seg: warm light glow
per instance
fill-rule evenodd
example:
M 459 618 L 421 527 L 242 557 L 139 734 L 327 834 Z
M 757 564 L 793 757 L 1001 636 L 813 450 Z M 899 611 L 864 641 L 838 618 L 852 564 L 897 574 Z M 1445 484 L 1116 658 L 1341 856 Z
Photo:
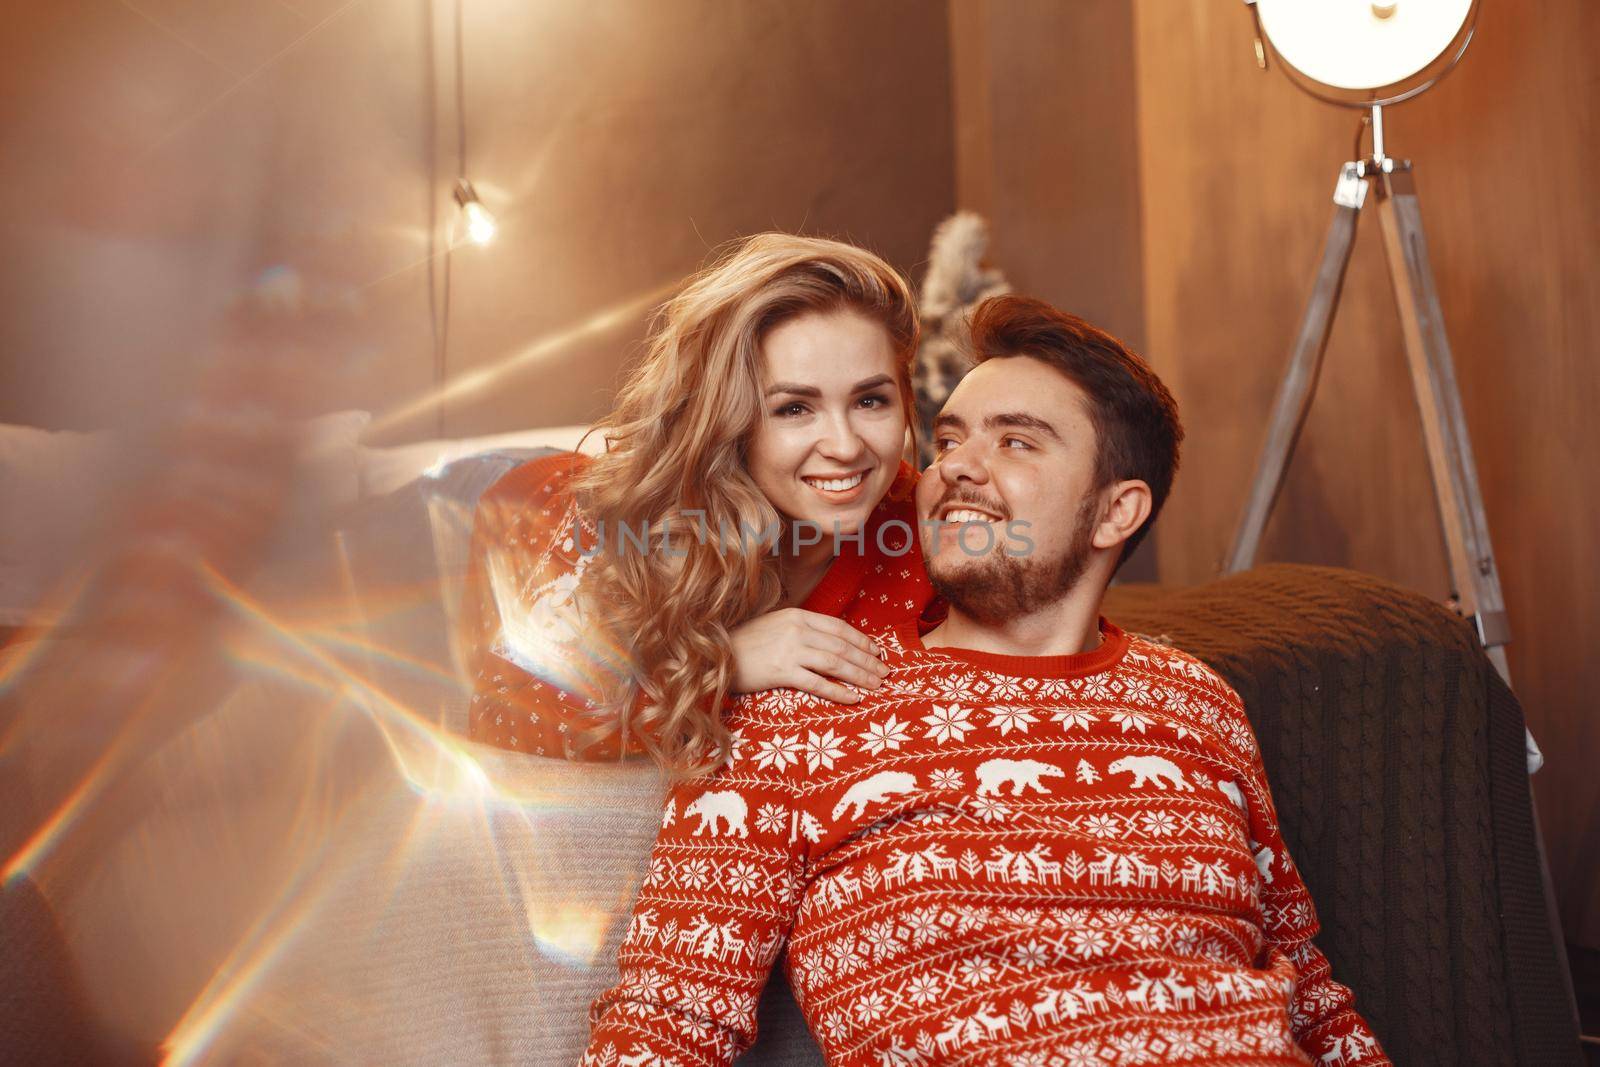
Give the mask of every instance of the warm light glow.
M 442 386 L 388 411 L 375 415 L 367 431 L 374 433 L 405 421 L 442 403 L 477 394 L 503 382 L 506 377 L 544 360 L 577 343 L 607 332 L 625 323 L 633 323 L 637 317 L 677 290 L 682 282 L 674 281 L 666 285 L 610 306 L 569 327 L 535 339 L 518 350 L 478 368 L 455 374 Z
M 471 182 L 462 177 L 457 183 L 453 195 L 461 210 L 459 231 L 475 243 L 481 245 L 487 244 L 495 234 L 497 226 L 494 216 L 483 205 Z
M 469 238 L 475 243 L 480 245 L 487 244 L 496 233 L 496 220 L 477 200 L 465 204 L 462 210 L 464 228 Z
M 1262 31 L 1283 60 L 1312 80 L 1342 90 L 1370 90 L 1395 85 L 1423 70 L 1449 48 L 1471 13 L 1471 0 L 1318 0 L 1256 0 Z

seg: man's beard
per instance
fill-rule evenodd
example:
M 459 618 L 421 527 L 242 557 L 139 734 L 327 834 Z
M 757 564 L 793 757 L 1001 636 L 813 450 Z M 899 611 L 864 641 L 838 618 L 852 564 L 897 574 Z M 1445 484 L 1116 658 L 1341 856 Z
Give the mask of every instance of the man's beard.
M 1074 527 L 1066 552 L 1052 561 L 1042 561 L 1033 556 L 1008 555 L 1002 546 L 981 557 L 965 557 L 958 538 L 955 552 L 963 554 L 963 563 L 951 573 L 937 573 L 933 559 L 927 562 L 932 587 L 949 605 L 976 622 L 993 626 L 1036 612 L 1064 597 L 1082 577 L 1090 558 L 1098 508 L 1097 494 L 1091 492 L 1082 499 L 1074 517 Z

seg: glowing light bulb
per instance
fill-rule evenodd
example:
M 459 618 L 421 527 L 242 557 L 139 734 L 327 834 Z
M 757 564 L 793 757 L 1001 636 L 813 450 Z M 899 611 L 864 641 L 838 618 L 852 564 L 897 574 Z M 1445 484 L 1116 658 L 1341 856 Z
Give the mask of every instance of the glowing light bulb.
M 481 245 L 487 244 L 494 237 L 497 227 L 496 220 L 480 201 L 470 181 L 464 178 L 459 180 L 454 191 L 454 197 L 461 209 L 461 223 L 466 236 L 475 243 Z
M 1335 89 L 1362 92 L 1396 86 L 1425 70 L 1458 42 L 1474 12 L 1473 0 L 1255 0 L 1261 28 L 1280 58 L 1312 81 Z

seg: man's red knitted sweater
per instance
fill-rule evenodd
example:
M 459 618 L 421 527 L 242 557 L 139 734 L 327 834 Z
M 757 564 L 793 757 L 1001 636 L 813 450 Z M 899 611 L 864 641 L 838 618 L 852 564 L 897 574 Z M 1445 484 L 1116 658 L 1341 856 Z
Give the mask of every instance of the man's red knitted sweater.
M 578 738 L 609 720 L 596 701 L 608 665 L 598 653 L 605 643 L 586 630 L 575 603 L 590 552 L 605 543 L 595 525 L 580 511 L 571 483 L 592 462 L 588 456 L 564 452 L 532 460 L 506 473 L 483 494 L 477 507 L 461 614 L 461 638 L 473 691 L 469 711 L 469 735 L 480 743 L 542 755 L 594 760 L 617 758 L 615 734 L 582 748 Z M 917 520 L 913 500 L 918 474 L 903 461 L 889 490 L 870 515 L 859 539 L 843 539 L 833 563 L 800 608 L 840 618 L 861 630 L 880 630 L 918 617 L 934 598 L 915 533 Z M 625 750 L 638 755 L 644 751 L 635 739 Z
M 830 704 L 788 689 L 744 697 L 733 709 L 736 751 L 723 769 L 674 788 L 620 956 L 620 981 L 594 1003 L 586 1067 L 639 1064 L 727 1064 L 754 1040 L 757 997 L 784 942 L 794 993 L 830 1064 L 1057 1064 L 1100 1067 L 1153 1063 L 1277 1064 L 1389 1062 L 1312 939 L 1318 928 L 1312 901 L 1283 843 L 1251 728 L 1231 687 L 1189 655 L 1133 637 L 1103 621 L 1099 647 L 1072 656 L 1025 658 L 923 646 L 911 625 L 884 635 L 891 675 L 856 707 Z

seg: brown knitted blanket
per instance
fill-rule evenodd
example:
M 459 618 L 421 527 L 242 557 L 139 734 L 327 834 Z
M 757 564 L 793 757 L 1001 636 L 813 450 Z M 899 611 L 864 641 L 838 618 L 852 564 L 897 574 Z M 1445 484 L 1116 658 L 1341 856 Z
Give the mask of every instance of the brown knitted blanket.
M 1110 590 L 1104 613 L 1122 626 L 1198 655 L 1226 678 L 1241 695 L 1257 733 L 1284 835 L 1318 905 L 1324 931 L 1318 940 L 1396 1064 L 1565 1064 L 1582 1062 L 1539 875 L 1525 762 L 1522 711 L 1479 648 L 1468 624 L 1428 598 L 1371 576 L 1330 568 L 1274 564 L 1189 589 L 1128 585 Z

